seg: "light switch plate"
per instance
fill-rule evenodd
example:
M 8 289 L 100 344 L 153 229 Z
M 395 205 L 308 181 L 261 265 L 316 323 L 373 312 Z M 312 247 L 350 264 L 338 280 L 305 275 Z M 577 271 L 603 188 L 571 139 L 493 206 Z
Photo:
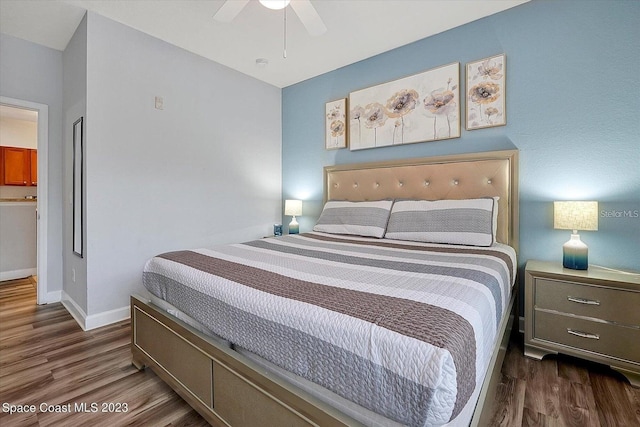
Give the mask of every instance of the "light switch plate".
M 163 110 L 163 97 L 157 96 L 155 98 L 155 108 L 159 110 Z

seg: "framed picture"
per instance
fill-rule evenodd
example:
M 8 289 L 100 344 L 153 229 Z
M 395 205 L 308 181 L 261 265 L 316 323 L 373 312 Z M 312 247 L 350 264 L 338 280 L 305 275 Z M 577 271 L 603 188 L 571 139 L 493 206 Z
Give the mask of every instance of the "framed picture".
M 401 79 L 349 93 L 349 144 L 351 150 L 397 145 L 446 139 L 460 137 L 459 63 L 452 63 Z
M 72 213 L 73 217 L 73 252 L 82 258 L 83 256 L 83 173 L 83 117 L 81 117 L 73 123 L 73 199 Z
M 325 110 L 325 146 L 326 150 L 345 148 L 347 147 L 347 138 L 346 113 L 347 113 L 346 98 L 326 103 Z
M 495 56 L 466 64 L 466 85 L 467 89 L 466 102 L 466 129 L 469 130 L 506 125 L 506 95 L 505 91 L 506 59 L 505 54 Z

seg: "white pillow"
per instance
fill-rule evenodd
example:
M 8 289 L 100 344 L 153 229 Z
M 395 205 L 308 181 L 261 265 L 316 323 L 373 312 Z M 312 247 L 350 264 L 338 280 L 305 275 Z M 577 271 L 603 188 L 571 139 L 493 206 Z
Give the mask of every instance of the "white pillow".
M 404 200 L 395 202 L 390 217 L 385 238 L 424 242 L 479 246 L 490 246 L 494 243 L 497 224 L 497 198 L 488 197 L 476 199 L 425 201 L 427 200 Z
M 382 238 L 385 232 L 391 209 L 393 202 L 392 200 L 382 200 L 380 201 L 366 201 L 360 202 L 338 201 L 328 201 L 325 205 L 319 219 L 313 229 L 314 231 L 338 234 L 358 235 L 362 236 Z

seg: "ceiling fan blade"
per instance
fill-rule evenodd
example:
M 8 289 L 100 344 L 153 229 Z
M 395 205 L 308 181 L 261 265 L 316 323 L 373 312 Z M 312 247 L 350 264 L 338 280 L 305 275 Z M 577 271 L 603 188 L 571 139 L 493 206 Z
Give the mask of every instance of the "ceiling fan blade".
M 324 34 L 327 30 L 327 29 L 321 18 L 309 0 L 291 0 L 290 4 L 293 9 L 311 36 L 318 36 Z
M 249 2 L 249 0 L 227 0 L 216 12 L 213 17 L 216 20 L 220 22 L 231 22 L 242 10 Z

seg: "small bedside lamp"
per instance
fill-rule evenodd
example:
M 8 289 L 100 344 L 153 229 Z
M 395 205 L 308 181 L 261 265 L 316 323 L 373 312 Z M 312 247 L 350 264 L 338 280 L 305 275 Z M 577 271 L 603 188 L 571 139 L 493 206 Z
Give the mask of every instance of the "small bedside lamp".
M 289 234 L 299 234 L 299 225 L 296 220 L 296 216 L 302 216 L 302 200 L 285 200 L 285 215 L 289 216 L 293 216 L 292 220 L 289 225 Z
M 580 236 L 577 234 L 578 230 L 583 230 L 587 231 L 598 230 L 598 202 L 594 201 L 554 201 L 554 229 L 567 229 L 572 230 L 571 239 L 563 245 L 563 266 L 570 269 L 585 270 L 588 268 L 588 247 L 580 240 Z

